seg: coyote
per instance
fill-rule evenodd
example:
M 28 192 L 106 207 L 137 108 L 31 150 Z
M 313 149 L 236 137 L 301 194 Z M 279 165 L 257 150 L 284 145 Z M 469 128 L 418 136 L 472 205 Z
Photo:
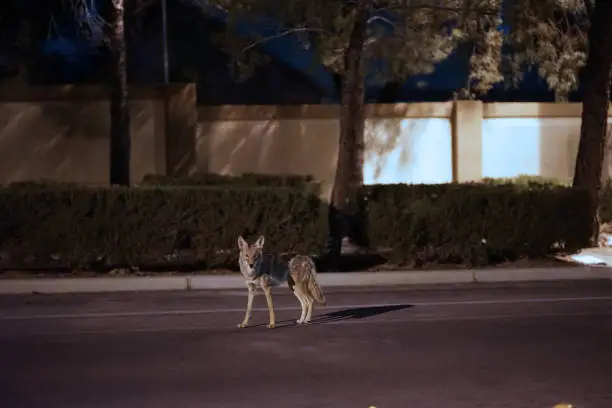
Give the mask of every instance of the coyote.
M 253 245 L 249 245 L 241 235 L 238 239 L 240 271 L 245 278 L 248 289 L 248 296 L 247 307 L 243 321 L 237 326 L 241 328 L 247 327 L 250 317 L 255 293 L 257 286 L 262 288 L 266 298 L 269 315 L 269 321 L 268 328 L 275 328 L 275 316 L 271 293 L 271 288 L 286 282 L 298 300 L 301 306 L 301 316 L 295 323 L 302 324 L 311 322 L 313 306 L 315 300 L 318 304 L 325 305 L 325 297 L 316 280 L 316 272 L 315 265 L 311 257 L 303 255 L 298 255 L 292 258 L 289 262 L 285 262 L 272 255 L 263 253 L 264 237 L 260 236 Z

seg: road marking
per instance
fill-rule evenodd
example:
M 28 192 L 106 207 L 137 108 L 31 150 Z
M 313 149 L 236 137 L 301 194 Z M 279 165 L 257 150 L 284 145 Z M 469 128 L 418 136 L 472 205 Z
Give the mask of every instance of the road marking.
M 499 305 L 553 303 L 575 302 L 606 301 L 612 300 L 612 296 L 602 296 L 600 297 L 577 297 L 506 299 L 502 300 L 497 299 L 485 300 L 428 302 L 414 302 L 379 304 L 353 304 L 321 306 L 315 307 L 315 310 L 337 310 L 408 306 L 411 308 L 420 307 L 457 306 L 482 305 Z M 172 316 L 187 315 L 244 313 L 244 307 L 238 308 L 202 309 L 174 310 L 143 311 L 131 312 L 103 312 L 81 313 L 55 314 L 25 315 L 0 316 L 0 321 L 33 320 L 72 319 L 107 318 L 140 317 Z M 290 307 L 275 307 L 275 311 L 292 311 L 301 310 L 297 305 Z M 253 311 L 268 311 L 264 306 L 259 308 L 253 308 Z
M 278 329 L 271 330 L 265 328 L 265 324 L 254 323 L 248 329 L 239 329 L 233 324 L 214 326 L 200 326 L 156 327 L 133 329 L 125 329 L 91 330 L 24 333 L 28 336 L 39 336 L 72 337 L 76 335 L 132 334 L 145 333 L 155 333 L 192 332 L 211 331 L 232 333 L 243 333 L 247 334 L 255 329 L 260 333 L 272 333 L 279 329 L 290 328 L 297 330 L 308 330 L 308 327 L 314 327 L 332 325 L 353 325 L 374 324 L 378 325 L 408 323 L 431 323 L 455 321 L 477 321 L 511 319 L 555 318 L 572 317 L 612 317 L 612 311 L 604 312 L 549 313 L 537 314 L 505 314 L 482 316 L 427 317 L 417 317 L 385 320 L 351 319 L 335 321 L 327 321 L 322 317 L 323 322 L 313 321 L 313 325 L 300 327 L 292 323 L 277 324 Z M 16 336 L 0 336 L 0 341 L 10 339 Z M 23 333 L 15 337 L 22 338 Z

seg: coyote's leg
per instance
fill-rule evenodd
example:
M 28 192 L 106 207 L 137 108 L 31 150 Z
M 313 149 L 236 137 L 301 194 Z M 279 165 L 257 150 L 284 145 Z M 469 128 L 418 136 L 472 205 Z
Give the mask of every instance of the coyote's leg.
M 247 283 L 248 291 L 247 309 L 246 309 L 243 321 L 238 326 L 239 328 L 243 328 L 247 326 L 251 315 L 253 302 L 255 294 L 256 287 L 255 284 L 251 283 Z
M 304 323 L 309 323 L 311 320 L 312 315 L 313 307 L 314 300 L 310 296 L 306 296 L 305 299 L 307 308 L 307 312 Z
M 301 313 L 300 318 L 295 322 L 298 324 L 302 324 L 304 321 L 306 313 L 306 305 L 303 292 L 300 287 L 296 285 L 294 288 L 294 293 L 300 304 L 301 308 Z
M 267 327 L 270 328 L 274 328 L 275 326 L 275 315 L 272 298 L 271 291 L 270 287 L 264 287 L 263 289 L 266 297 L 267 305 L 269 312 L 269 323 Z

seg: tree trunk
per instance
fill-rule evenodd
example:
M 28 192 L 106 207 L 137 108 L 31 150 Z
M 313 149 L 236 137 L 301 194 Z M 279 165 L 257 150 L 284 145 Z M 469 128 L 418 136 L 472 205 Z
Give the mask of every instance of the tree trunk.
M 344 74 L 342 80 L 340 126 L 338 157 L 330 208 L 330 229 L 331 237 L 330 254 L 334 259 L 340 255 L 342 238 L 349 234 L 349 213 L 354 203 L 352 199 L 355 189 L 363 184 L 363 164 L 365 107 L 364 96 L 364 65 L 363 50 L 366 38 L 367 22 L 369 7 L 369 0 L 361 0 L 356 5 L 356 19 L 351 34 L 345 56 Z
M 130 182 L 130 158 L 131 144 L 127 78 L 125 33 L 124 26 L 124 0 L 112 0 L 111 20 L 109 26 L 110 31 L 109 35 L 110 39 L 112 64 L 111 68 L 110 99 L 110 182 L 113 185 L 123 185 L 128 186 Z
M 594 238 L 598 231 L 597 213 L 601 183 L 604 149 L 606 142 L 607 116 L 609 104 L 612 58 L 612 0 L 597 0 L 592 14 L 591 23 L 588 35 L 589 45 L 588 57 L 585 71 L 583 105 L 580 140 L 576 161 L 573 185 L 587 189 L 591 197 L 592 207 L 587 209 L 594 222 Z

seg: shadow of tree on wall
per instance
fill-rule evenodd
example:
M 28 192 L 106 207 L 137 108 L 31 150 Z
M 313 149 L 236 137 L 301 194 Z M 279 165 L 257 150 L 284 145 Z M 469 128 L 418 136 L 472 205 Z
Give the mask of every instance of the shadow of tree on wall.
M 338 118 L 294 117 L 284 117 L 263 120 L 255 117 L 249 119 L 209 118 L 198 123 L 198 144 L 199 170 L 236 175 L 246 172 L 254 172 L 278 174 L 311 174 L 322 183 L 323 197 L 328 197 L 333 184 L 337 161 L 339 122 Z M 376 182 L 394 180 L 402 182 L 427 178 L 417 169 L 413 169 L 415 150 L 421 142 L 430 120 L 425 114 L 417 119 L 399 115 L 368 119 L 366 123 L 364 160 L 366 182 Z M 442 146 L 440 151 L 448 152 L 448 146 Z
M 108 101 L 103 101 L 57 102 L 45 103 L 40 105 L 40 110 L 41 116 L 49 122 L 53 127 L 61 130 L 65 130 L 64 134 L 67 138 L 76 137 L 80 137 L 88 139 L 103 139 L 108 140 L 110 137 L 110 109 Z M 136 101 L 130 101 L 130 122 L 132 127 L 142 127 L 148 118 L 142 105 Z
M 199 171 L 233 175 L 239 175 L 243 173 L 254 173 L 311 175 L 322 184 L 322 195 L 325 199 L 329 194 L 336 166 L 337 148 L 337 130 L 333 119 L 306 119 L 282 117 L 271 119 L 241 119 L 221 118 L 217 120 L 210 118 L 198 122 L 198 151 Z
M 47 101 L 41 102 L 4 102 L 0 107 L 0 172 L 1 182 L 48 179 L 58 179 L 68 181 L 104 183 L 107 178 L 110 130 L 110 122 L 108 102 L 92 100 L 66 102 Z M 149 132 L 147 126 L 151 124 L 153 113 L 151 107 L 135 100 L 131 105 L 131 125 L 133 141 L 133 149 L 141 146 L 140 140 L 144 135 L 153 144 L 152 135 L 141 134 Z M 132 166 L 138 168 L 146 166 L 149 160 L 141 160 L 137 154 Z
M 79 137 L 90 139 L 108 139 L 110 118 L 108 118 L 108 110 L 103 111 L 104 107 L 102 103 L 80 102 L 55 102 L 51 103 L 45 103 L 40 106 L 40 113 L 42 118 L 47 121 L 52 128 L 61 132 L 60 137 L 72 138 Z
M 383 118 L 379 119 L 369 119 L 366 124 L 364 137 L 365 141 L 365 146 L 364 159 L 366 167 L 373 166 L 373 178 L 375 182 L 378 182 L 386 170 L 392 170 L 388 168 L 393 153 L 397 153 L 398 168 L 404 168 L 408 167 L 414 153 L 414 148 L 415 136 L 423 131 L 424 125 L 422 120 L 414 119 L 392 118 Z M 400 179 L 404 177 L 396 175 Z

